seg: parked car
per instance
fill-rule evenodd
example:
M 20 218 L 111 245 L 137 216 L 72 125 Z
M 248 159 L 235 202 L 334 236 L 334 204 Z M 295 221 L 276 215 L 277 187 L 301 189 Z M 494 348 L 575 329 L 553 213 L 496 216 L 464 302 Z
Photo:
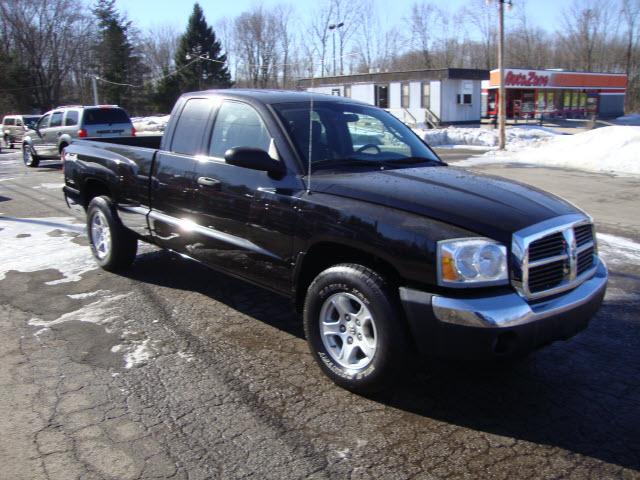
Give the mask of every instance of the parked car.
M 41 158 L 59 158 L 60 154 L 75 138 L 99 137 L 124 137 L 135 136 L 135 130 L 126 111 L 115 105 L 103 105 L 101 106 L 72 106 L 60 107 L 46 113 L 41 117 L 31 130 L 25 133 L 22 145 L 24 164 L 30 167 L 38 167 Z
M 75 141 L 64 153 L 64 194 L 70 207 L 85 207 L 90 247 L 100 267 L 114 272 L 129 267 L 135 259 L 138 240 L 148 241 L 290 298 L 301 313 L 309 349 L 324 373 L 336 383 L 354 391 L 369 392 L 383 388 L 419 359 L 415 352 L 441 357 L 475 359 L 511 359 L 555 340 L 566 339 L 585 328 L 604 298 L 608 273 L 598 254 L 592 218 L 568 202 L 527 185 L 447 166 L 418 136 L 392 115 L 375 107 L 343 98 L 297 92 L 227 90 L 184 94 L 177 102 L 163 136 Z
M 3 118 L 2 125 L 2 134 L 5 147 L 10 148 L 14 148 L 15 145 L 21 145 L 25 132 L 32 128 L 34 124 L 38 121 L 41 115 L 7 115 Z

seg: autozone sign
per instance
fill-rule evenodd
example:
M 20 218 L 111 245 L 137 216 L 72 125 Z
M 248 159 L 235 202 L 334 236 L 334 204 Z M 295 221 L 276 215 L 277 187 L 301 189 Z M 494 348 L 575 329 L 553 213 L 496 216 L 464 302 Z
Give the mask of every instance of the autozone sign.
M 525 71 L 517 72 L 519 71 L 508 70 L 505 75 L 505 86 L 534 87 L 544 87 L 549 86 L 551 77 L 550 72 L 530 71 Z

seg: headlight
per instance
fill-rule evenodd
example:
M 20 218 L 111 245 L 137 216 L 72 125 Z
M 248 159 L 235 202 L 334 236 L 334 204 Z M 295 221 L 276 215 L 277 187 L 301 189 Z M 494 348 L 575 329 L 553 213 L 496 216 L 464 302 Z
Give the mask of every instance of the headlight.
M 438 284 L 442 286 L 463 287 L 502 285 L 508 283 L 507 250 L 504 245 L 486 238 L 468 238 L 464 239 L 443 240 L 438 242 Z

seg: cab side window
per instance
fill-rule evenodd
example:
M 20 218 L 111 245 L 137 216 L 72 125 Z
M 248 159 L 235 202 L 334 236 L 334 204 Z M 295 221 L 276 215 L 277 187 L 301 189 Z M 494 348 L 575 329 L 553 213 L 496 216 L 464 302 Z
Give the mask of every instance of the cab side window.
M 51 117 L 50 123 L 49 127 L 60 127 L 62 124 L 63 116 L 64 112 L 54 112 Z
M 218 112 L 215 123 L 209 149 L 209 155 L 215 157 L 222 158 L 228 149 L 236 147 L 251 147 L 269 151 L 271 138 L 260 116 L 256 110 L 247 104 L 228 101 L 223 103 Z
M 177 122 L 172 142 L 171 151 L 175 153 L 187 155 L 195 155 L 201 153 L 200 149 L 208 120 L 212 110 L 213 103 L 210 99 L 204 98 L 190 98 L 186 103 Z
M 79 114 L 78 116 L 78 111 L 72 110 L 68 110 L 70 111 L 67 111 L 64 123 L 65 126 L 74 126 L 78 124 Z

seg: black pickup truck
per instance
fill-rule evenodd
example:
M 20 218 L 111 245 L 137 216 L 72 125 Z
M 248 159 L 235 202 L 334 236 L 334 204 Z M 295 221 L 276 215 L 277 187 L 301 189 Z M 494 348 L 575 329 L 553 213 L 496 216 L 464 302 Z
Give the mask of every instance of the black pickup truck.
M 393 116 L 380 109 L 344 98 L 298 92 L 227 90 L 185 94 L 177 101 L 163 137 L 76 140 L 64 153 L 65 196 L 69 206 L 86 209 L 88 233 L 93 254 L 104 269 L 117 271 L 133 264 L 138 240 L 151 242 L 290 298 L 302 316 L 309 346 L 320 367 L 335 383 L 363 393 L 382 388 L 423 355 L 472 359 L 519 356 L 554 340 L 567 339 L 584 328 L 603 300 L 608 273 L 598 254 L 592 218 L 566 201 L 526 185 L 447 166 L 420 138 Z

